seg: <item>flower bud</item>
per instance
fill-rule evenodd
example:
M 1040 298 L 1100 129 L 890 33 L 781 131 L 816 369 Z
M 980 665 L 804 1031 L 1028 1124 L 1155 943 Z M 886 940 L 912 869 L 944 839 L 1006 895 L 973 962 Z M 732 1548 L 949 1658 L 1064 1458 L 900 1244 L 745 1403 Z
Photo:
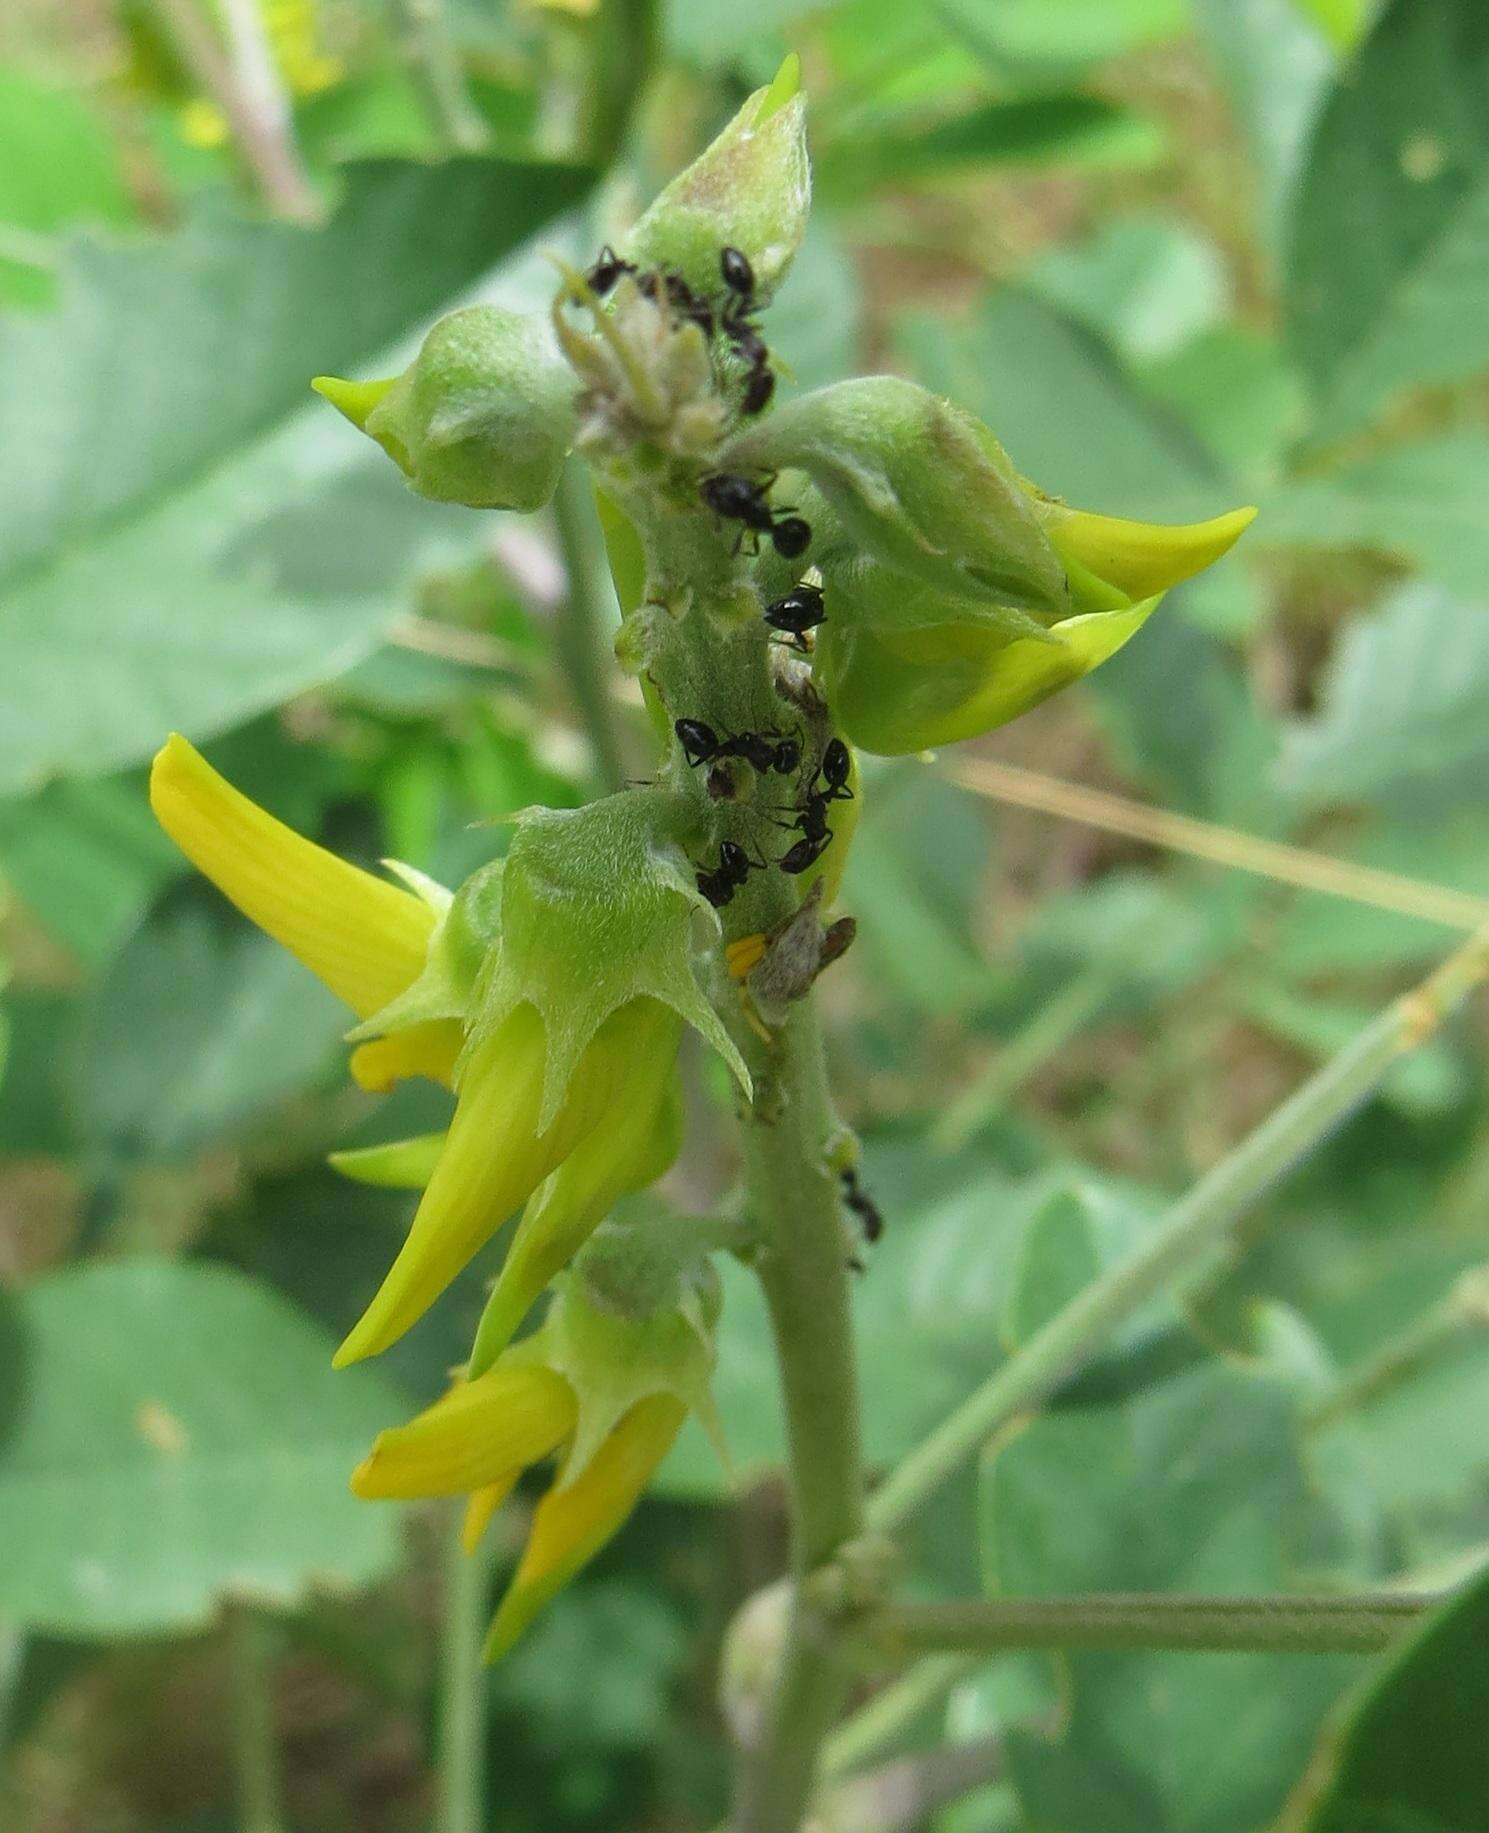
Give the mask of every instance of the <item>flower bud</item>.
M 1246 507 L 1198 524 L 1177 527 L 1144 524 L 1077 511 L 1030 488 L 1030 498 L 1066 573 L 1074 614 L 1045 624 L 1026 612 L 984 597 L 951 596 L 869 558 L 824 565 L 826 620 L 819 632 L 813 666 L 842 731 L 861 748 L 884 755 L 904 754 L 978 735 L 1006 723 L 1096 667 L 1139 630 L 1167 589 L 1224 555 L 1256 514 Z
M 574 378 L 557 347 L 548 318 L 485 305 L 455 311 L 434 324 L 413 364 L 397 379 L 367 384 L 320 376 L 312 385 L 358 427 L 379 443 L 424 497 L 468 506 L 528 511 L 542 507 L 552 495 L 575 432 Z
M 1045 622 L 1068 613 L 1069 593 L 1064 569 L 1038 515 L 1035 500 L 992 435 L 975 417 L 908 381 L 889 375 L 836 383 L 781 406 L 769 419 L 735 437 L 720 455 L 720 469 L 751 471 L 797 468 L 807 473 L 839 516 L 847 533 L 878 561 L 935 589 L 963 598 L 990 596 L 1003 605 L 1023 607 Z
M 710 146 L 660 193 L 626 238 L 626 252 L 638 265 L 673 270 L 706 295 L 719 291 L 721 249 L 728 245 L 743 251 L 752 266 L 758 298 L 766 298 L 778 288 L 803 238 L 810 201 L 810 170 L 806 151 L 804 99 L 798 94 L 799 63 L 789 56 L 771 86 L 754 92 Z

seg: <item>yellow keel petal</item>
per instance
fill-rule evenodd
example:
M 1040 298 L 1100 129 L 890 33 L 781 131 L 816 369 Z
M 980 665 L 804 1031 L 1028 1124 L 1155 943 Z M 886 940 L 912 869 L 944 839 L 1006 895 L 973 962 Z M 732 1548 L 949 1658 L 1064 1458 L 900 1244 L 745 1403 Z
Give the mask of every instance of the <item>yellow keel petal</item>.
M 456 1063 L 463 1043 L 463 1032 L 458 1020 L 435 1018 L 356 1046 L 352 1053 L 348 1067 L 358 1086 L 370 1092 L 387 1093 L 400 1080 L 422 1075 L 447 1087 L 452 1083 Z
M 672 1445 L 688 1410 L 676 1395 L 657 1392 L 638 1402 L 623 1418 L 572 1485 L 551 1488 L 537 1507 L 527 1545 L 516 1573 L 494 1617 L 485 1646 L 485 1661 L 493 1662 L 509 1651 L 540 1609 L 594 1557 L 630 1515 L 648 1481 Z
M 551 1452 L 573 1431 L 578 1409 L 569 1383 L 548 1367 L 518 1363 L 496 1368 L 476 1382 L 463 1382 L 411 1421 L 379 1433 L 371 1452 L 350 1478 L 353 1492 L 364 1499 L 400 1499 L 466 1493 L 510 1478 Z
M 184 738 L 173 734 L 154 760 L 150 784 L 150 802 L 159 822 L 184 853 L 246 916 L 293 954 L 361 1017 L 369 1017 L 403 992 L 422 971 L 435 914 L 420 898 L 351 865 L 294 832 L 229 785 Z
M 1148 599 L 1187 579 L 1224 556 L 1256 516 L 1255 506 L 1242 507 L 1204 522 L 1185 525 L 1148 524 L 1071 509 L 1062 504 L 1048 504 L 1044 510 L 1049 537 L 1062 557 L 1072 559 L 1107 584 L 1116 587 L 1133 601 Z
M 479 1048 L 465 1066 L 448 1138 L 402 1248 L 378 1293 L 332 1359 L 337 1368 L 380 1352 L 399 1339 L 572 1148 L 581 1126 L 583 1102 L 568 1104 L 542 1136 L 537 1133 L 545 1061 L 544 1029 L 534 1007 L 524 1004 Z

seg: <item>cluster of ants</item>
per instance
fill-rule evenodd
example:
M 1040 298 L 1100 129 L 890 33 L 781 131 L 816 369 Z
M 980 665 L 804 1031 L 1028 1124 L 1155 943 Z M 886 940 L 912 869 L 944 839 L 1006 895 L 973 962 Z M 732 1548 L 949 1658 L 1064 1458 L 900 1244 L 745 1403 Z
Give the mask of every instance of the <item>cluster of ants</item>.
M 722 303 L 698 292 L 675 270 L 643 271 L 606 245 L 585 277 L 596 297 L 606 296 L 626 274 L 634 278 L 643 295 L 659 303 L 664 298 L 680 319 L 697 325 L 707 338 L 721 333 L 746 364 L 740 411 L 749 416 L 760 414 L 772 399 L 775 383 L 769 352 L 754 320 L 760 308 L 753 266 L 741 249 L 725 245 L 720 252 Z M 852 799 L 850 753 L 842 738 L 829 739 L 814 768 L 798 777 L 798 800 L 783 811 L 790 817 L 774 824 L 800 835 L 774 863 L 787 874 L 801 874 L 819 859 L 833 836 L 827 818 L 832 803 Z M 767 498 L 776 477 L 722 472 L 705 476 L 698 487 L 703 501 L 719 518 L 741 523 L 738 547 L 750 535 L 757 547 L 763 534 L 782 558 L 798 558 L 811 544 L 811 527 L 788 506 L 772 507 Z M 791 776 L 801 770 L 802 748 L 800 738 L 752 731 L 721 735 L 701 720 L 678 719 L 673 729 L 692 768 L 738 757 L 762 775 Z M 765 608 L 763 620 L 793 648 L 809 653 L 807 633 L 825 621 L 821 588 L 802 582 Z M 771 863 L 751 856 L 738 841 L 721 842 L 718 865 L 696 872 L 697 888 L 714 908 L 726 907 L 751 872 Z M 851 1167 L 840 1172 L 843 1202 L 857 1219 L 866 1244 L 879 1240 L 884 1218 Z M 853 1256 L 849 1266 L 862 1272 L 862 1262 Z
M 721 333 L 746 364 L 740 411 L 751 416 L 761 413 L 773 396 L 775 380 L 767 347 L 753 318 L 760 310 L 753 267 L 742 250 L 726 245 L 721 251 L 720 266 L 724 292 L 722 304 L 696 291 L 681 275 L 671 270 L 642 271 L 606 245 L 584 278 L 597 297 L 606 296 L 624 275 L 632 276 L 643 295 L 659 303 L 664 297 L 678 318 L 696 324 L 706 337 Z
M 605 297 L 626 274 L 634 278 L 643 295 L 660 303 L 664 298 L 679 319 L 697 325 L 708 338 L 721 333 L 746 364 L 740 411 L 749 417 L 761 413 L 773 396 L 775 380 L 768 349 L 754 319 L 761 308 L 752 264 L 741 249 L 726 245 L 719 252 L 723 297 L 720 303 L 694 289 L 681 274 L 669 269 L 644 271 L 606 245 L 584 278 L 596 297 Z M 740 538 L 767 536 L 781 557 L 794 558 L 804 553 L 812 538 L 809 524 L 787 507 L 773 508 L 766 499 L 775 476 L 757 479 L 736 473 L 716 473 L 701 479 L 700 495 L 719 518 L 741 522 Z
M 821 855 L 833 836 L 826 820 L 831 803 L 853 799 L 848 783 L 851 765 L 848 747 L 839 737 L 827 742 L 817 766 L 797 782 L 801 798 L 785 811 L 791 818 L 774 823 L 801 835 L 774 863 L 783 871 L 794 876 L 808 869 Z M 720 738 L 711 727 L 698 720 L 679 719 L 674 728 L 689 765 L 696 766 L 731 757 L 742 758 L 760 773 L 793 774 L 801 763 L 801 746 L 798 739 L 756 732 L 745 732 Z M 753 869 L 765 869 L 769 862 L 752 856 L 736 841 L 723 841 L 717 867 L 697 872 L 698 891 L 717 909 L 727 905 Z

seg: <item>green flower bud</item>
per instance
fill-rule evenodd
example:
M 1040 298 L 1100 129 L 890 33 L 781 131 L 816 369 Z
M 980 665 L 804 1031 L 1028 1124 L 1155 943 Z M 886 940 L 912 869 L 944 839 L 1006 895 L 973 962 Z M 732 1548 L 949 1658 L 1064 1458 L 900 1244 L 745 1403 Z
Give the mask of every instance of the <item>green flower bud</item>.
M 552 495 L 575 432 L 574 378 L 558 349 L 547 317 L 478 305 L 449 314 L 433 326 L 413 364 L 398 379 L 364 384 L 319 376 L 312 385 L 354 424 L 380 444 L 422 496 L 469 506 L 529 511 L 542 507 Z
M 932 588 L 963 598 L 993 596 L 1001 605 L 1023 607 L 1045 622 L 1065 615 L 1071 606 L 1065 570 L 1042 524 L 1035 501 L 993 435 L 973 416 L 907 380 L 883 375 L 834 384 L 787 403 L 766 420 L 733 438 L 720 456 L 719 469 L 748 471 L 796 469 L 806 472 L 839 516 L 847 534 L 883 564 Z
M 639 265 L 674 270 L 698 290 L 711 294 L 720 288 L 720 249 L 729 245 L 743 251 L 752 265 L 758 297 L 767 297 L 779 287 L 801 242 L 810 205 L 810 170 L 806 151 L 804 99 L 798 94 L 799 64 L 792 55 L 769 87 L 754 92 L 712 144 L 660 193 L 626 238 L 626 253 Z

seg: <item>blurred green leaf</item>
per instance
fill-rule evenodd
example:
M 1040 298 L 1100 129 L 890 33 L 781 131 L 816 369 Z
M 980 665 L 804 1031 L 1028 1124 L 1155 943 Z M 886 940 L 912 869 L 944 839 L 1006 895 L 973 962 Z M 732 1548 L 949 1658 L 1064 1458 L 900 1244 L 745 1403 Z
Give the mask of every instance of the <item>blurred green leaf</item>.
M 345 1482 L 373 1434 L 401 1411 L 400 1396 L 374 1371 L 331 1372 L 331 1340 L 266 1290 L 226 1268 L 146 1259 L 75 1267 L 47 1276 L 18 1297 L 28 1355 L 17 1429 L 0 1451 L 0 1617 L 52 1633 L 91 1636 L 158 1634 L 200 1628 L 231 1598 L 291 1607 L 315 1589 L 359 1587 L 386 1576 L 398 1558 L 397 1514 L 353 1500 Z
M 1326 1737 L 1284 1825 L 1288 1833 L 1478 1833 L 1489 1821 L 1489 1770 L 1483 1761 L 1483 1727 L 1489 1720 L 1489 1569 L 1483 1570 L 1423 1625 L 1354 1698 Z
M 1036 257 L 1022 275 L 1023 283 L 1104 336 L 1132 362 L 1167 356 L 1220 321 L 1229 305 L 1229 281 L 1216 246 L 1180 222 L 1147 212 L 1111 217 L 1092 235 L 1080 241 L 1058 243 Z
M 1167 134 L 1159 119 L 1095 95 L 1071 92 L 985 102 L 979 100 L 960 112 L 927 118 L 922 111 L 903 111 L 865 131 L 860 119 L 854 130 L 822 149 L 818 162 L 819 184 L 829 202 L 848 201 L 875 187 L 941 180 L 961 169 L 980 170 L 985 167 L 1142 168 L 1158 163 L 1167 148 Z
M 54 292 L 54 232 L 75 223 L 124 224 L 135 214 L 123 181 L 118 152 L 88 103 L 76 89 L 41 82 L 20 69 L 0 68 L 0 303 L 33 306 L 50 303 Z
M 0 873 L 44 928 L 87 966 L 98 966 L 113 953 L 157 889 L 182 870 L 180 856 L 150 816 L 142 783 L 126 778 L 54 783 L 33 797 L 0 804 Z
M 471 161 L 430 168 L 375 166 L 354 170 L 340 211 L 322 231 L 245 221 L 211 209 L 166 243 L 137 248 L 75 247 L 57 315 L 0 329 L 0 388 L 11 415 L 0 494 L 0 659 L 11 709 L 0 743 L 0 790 L 23 788 L 52 774 L 112 768 L 146 754 L 171 725 L 205 737 L 366 655 L 393 614 L 400 580 L 437 545 L 474 539 L 476 520 L 416 501 L 385 462 L 368 463 L 356 434 L 319 405 L 305 408 L 311 374 L 359 370 L 581 194 L 589 175 L 573 169 Z
M 1489 764 L 1489 732 L 1483 713 L 1489 693 L 1489 606 L 1463 603 L 1426 583 L 1403 586 L 1380 610 L 1347 626 L 1324 673 L 1315 713 L 1286 727 L 1278 778 L 1289 793 L 1310 806 L 1337 799 L 1369 800 L 1418 780 L 1445 784 L 1461 798 L 1476 794 Z
M 1179 34 L 1187 24 L 1189 0 L 1062 0 L 1054 7 L 1046 0 L 936 0 L 936 10 L 981 48 L 996 65 L 1017 71 L 1025 65 L 1036 69 L 1082 67 Z
M 1323 36 L 1303 14 L 1297 0 L 1248 0 L 1244 6 L 1229 0 L 1196 0 L 1196 14 L 1213 52 L 1217 68 L 1243 132 L 1254 169 L 1251 179 L 1263 237 L 1274 250 L 1283 240 L 1310 133 L 1336 63 Z
M 780 359 L 794 387 L 803 390 L 824 386 L 857 369 L 862 328 L 862 300 L 856 272 L 846 250 L 820 215 L 814 219 L 777 299 L 771 303 L 770 329 L 772 354 Z
M 65 1155 L 77 1144 L 72 1084 L 80 1002 L 76 996 L 57 992 L 12 989 L 7 997 L 5 1014 L 11 1046 L 8 1058 L 0 1069 L 0 1156 Z
M 1482 509 L 1489 486 L 1489 438 L 1469 431 L 1392 448 L 1322 476 L 1298 478 L 1285 484 L 1268 502 L 1258 523 L 1258 540 L 1314 548 L 1361 548 L 1421 569 L 1448 588 L 1470 598 L 1484 599 L 1489 572 L 1489 530 Z
M 1287 1575 L 1282 1537 L 1304 1496 L 1289 1395 L 1274 1383 L 1213 1366 L 1178 1378 L 1126 1408 L 1046 1416 L 992 1452 L 984 1472 L 984 1540 L 990 1586 L 1011 1596 L 1094 1590 L 1256 1591 L 1279 1588 Z M 1143 1653 L 1071 1656 L 1060 1662 L 1067 1691 L 1063 1723 L 1053 1737 L 1017 1728 L 1009 1732 L 1009 1768 L 1028 1824 L 1084 1833 L 1252 1833 L 1275 1812 L 1300 1769 L 1320 1714 L 1351 1670 L 1336 1658 Z
M 1248 493 L 1273 484 L 1287 446 L 1302 424 L 1303 387 L 1275 338 L 1236 324 L 1225 324 L 1202 333 L 1167 355 L 1143 364 L 1142 377 L 1147 390 L 1201 434 L 1208 445 L 1243 481 Z
M 194 892 L 173 900 L 132 937 L 109 968 L 88 1016 L 78 1057 L 78 1107 L 85 1133 L 96 1149 L 125 1158 L 173 1158 L 220 1140 L 325 1074 L 350 1019 L 344 1007 L 283 949 L 236 917 L 209 907 Z
M 1489 364 L 1489 15 L 1479 0 L 1393 0 L 1333 90 L 1317 122 L 1293 217 L 1286 299 L 1291 338 L 1316 396 L 1315 438 L 1332 438 L 1372 416 L 1404 389 L 1458 380 Z

